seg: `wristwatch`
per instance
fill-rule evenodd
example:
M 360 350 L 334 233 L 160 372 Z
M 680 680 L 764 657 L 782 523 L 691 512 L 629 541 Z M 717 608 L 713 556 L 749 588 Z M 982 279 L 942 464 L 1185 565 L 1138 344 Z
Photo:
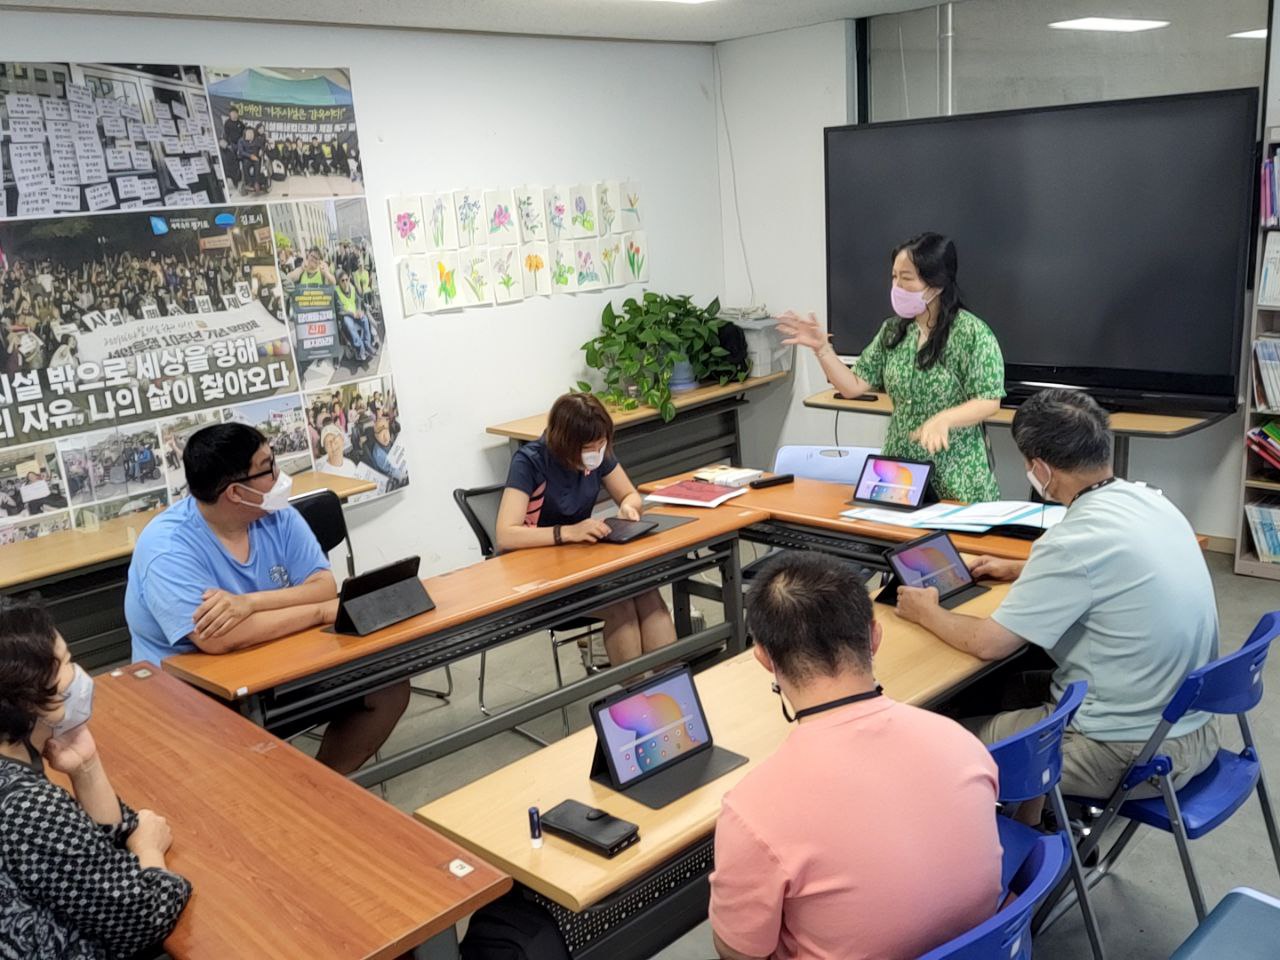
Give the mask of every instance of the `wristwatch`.
M 553 529 L 554 538 L 554 542 L 557 546 L 562 544 L 562 529 L 561 525 L 555 525 Z

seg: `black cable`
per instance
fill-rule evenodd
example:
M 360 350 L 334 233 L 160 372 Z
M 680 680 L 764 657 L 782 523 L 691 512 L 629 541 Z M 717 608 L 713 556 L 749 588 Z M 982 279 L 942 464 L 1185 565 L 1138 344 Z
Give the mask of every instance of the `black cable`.
M 835 414 L 834 429 L 834 436 L 835 446 L 838 448 L 840 444 L 838 432 L 840 410 L 836 410 Z

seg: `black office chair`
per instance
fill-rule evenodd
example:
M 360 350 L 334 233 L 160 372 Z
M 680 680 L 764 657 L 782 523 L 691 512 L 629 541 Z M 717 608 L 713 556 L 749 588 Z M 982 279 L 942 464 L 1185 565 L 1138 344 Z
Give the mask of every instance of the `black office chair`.
M 302 516 L 315 536 L 326 555 L 345 542 L 346 548 L 348 577 L 355 575 L 353 550 L 346 524 L 341 500 L 332 490 L 319 489 L 290 498 L 290 503 Z
M 354 555 L 340 498 L 332 490 L 320 489 L 290 498 L 290 503 L 302 516 L 312 531 L 326 555 L 344 542 L 346 546 L 348 576 L 355 577 Z M 445 665 L 447 685 L 444 691 L 410 685 L 413 693 L 447 702 L 453 691 L 453 680 L 450 666 Z
M 489 559 L 496 555 L 496 531 L 498 512 L 505 484 L 496 484 L 477 488 L 459 488 L 454 490 L 453 497 L 476 538 L 483 557 Z M 581 616 L 571 618 L 548 629 L 558 688 L 565 686 L 558 654 L 559 647 L 570 644 L 578 646 L 584 669 L 589 673 L 597 672 L 591 653 L 591 638 L 603 629 L 603 622 L 593 617 Z M 479 685 L 479 704 L 481 712 L 486 716 L 492 715 L 484 701 L 486 669 L 486 653 L 481 651 Z M 514 730 L 544 747 L 548 741 L 518 726 Z M 570 727 L 567 707 L 561 707 L 564 737 L 569 735 Z M 567 636 L 557 636 L 566 631 L 579 631 Z

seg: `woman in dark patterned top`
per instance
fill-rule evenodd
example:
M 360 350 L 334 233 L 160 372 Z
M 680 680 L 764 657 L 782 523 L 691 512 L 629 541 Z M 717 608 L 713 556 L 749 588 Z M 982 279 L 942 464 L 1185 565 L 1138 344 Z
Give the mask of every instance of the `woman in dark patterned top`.
M 67 646 L 40 605 L 0 599 L 0 957 L 4 960 L 114 960 L 157 946 L 172 929 L 192 893 L 189 882 L 166 869 L 165 854 L 173 838 L 164 819 L 147 809 L 136 813 L 118 799 L 103 768 L 87 721 L 92 707 L 92 679 L 71 662 Z M 75 797 L 45 778 L 44 763 L 69 777 Z
M 594 543 L 610 533 L 607 523 L 591 515 L 602 490 L 615 501 L 620 519 L 639 520 L 643 499 L 611 452 L 614 423 L 599 398 L 587 393 L 568 393 L 557 399 L 549 412 L 547 430 L 540 439 L 522 446 L 513 457 L 496 521 L 496 545 L 499 552 L 564 543 Z M 614 666 L 673 643 L 677 636 L 672 616 L 656 588 L 633 598 L 620 600 L 594 613 L 604 622 L 604 645 Z

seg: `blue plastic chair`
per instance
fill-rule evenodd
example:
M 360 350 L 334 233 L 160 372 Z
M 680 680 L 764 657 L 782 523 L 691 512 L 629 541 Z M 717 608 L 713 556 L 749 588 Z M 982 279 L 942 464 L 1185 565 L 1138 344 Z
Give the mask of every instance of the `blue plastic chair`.
M 1095 960 L 1105 959 L 1098 923 L 1089 899 L 1082 866 L 1076 852 L 1060 784 L 1062 765 L 1062 744 L 1064 733 L 1084 699 L 1088 683 L 1078 681 L 1068 686 L 1049 717 L 990 746 L 989 750 L 999 770 L 999 801 L 1004 804 L 1018 804 L 1047 795 L 1053 812 L 1070 849 L 1069 867 Z M 1027 853 L 1045 834 L 1006 815 L 996 819 L 1003 850 L 1002 883 L 1007 891 L 1012 878 Z
M 1259 757 L 1246 714 L 1260 701 L 1263 691 L 1263 668 L 1271 642 L 1280 636 L 1280 610 L 1263 616 L 1241 649 L 1188 674 L 1166 708 L 1159 724 L 1111 797 L 1079 849 L 1080 858 L 1086 861 L 1099 844 L 1104 831 L 1118 816 L 1130 821 L 1087 880 L 1091 887 L 1108 873 L 1141 824 L 1173 833 L 1198 921 L 1206 919 L 1204 896 L 1189 854 L 1189 840 L 1204 836 L 1230 817 L 1256 789 L 1276 865 L 1280 871 L 1280 837 Z M 1244 746 L 1239 754 L 1221 748 L 1208 768 L 1175 791 L 1170 758 L 1157 752 L 1173 725 L 1191 710 L 1236 715 Z M 1127 799 L 1132 789 L 1150 780 L 1156 780 L 1162 795 L 1148 799 Z M 1080 803 L 1101 807 L 1104 801 L 1080 798 Z
M 1276 945 L 1280 940 L 1280 901 L 1252 889 L 1242 887 L 1230 891 L 1208 916 L 1172 955 L 1171 960 L 1275 960 Z
M 787 445 L 778 449 L 772 471 L 777 474 L 790 473 L 798 477 L 834 483 L 853 484 L 857 482 L 867 457 L 880 453 L 879 448 L 811 445 Z
M 1011 889 L 1015 897 L 992 917 L 965 933 L 923 955 L 919 960 L 1031 960 L 1031 917 L 1038 903 L 1052 891 L 1067 869 L 1070 843 L 1063 834 L 1040 835 L 1030 848 L 1012 878 Z

